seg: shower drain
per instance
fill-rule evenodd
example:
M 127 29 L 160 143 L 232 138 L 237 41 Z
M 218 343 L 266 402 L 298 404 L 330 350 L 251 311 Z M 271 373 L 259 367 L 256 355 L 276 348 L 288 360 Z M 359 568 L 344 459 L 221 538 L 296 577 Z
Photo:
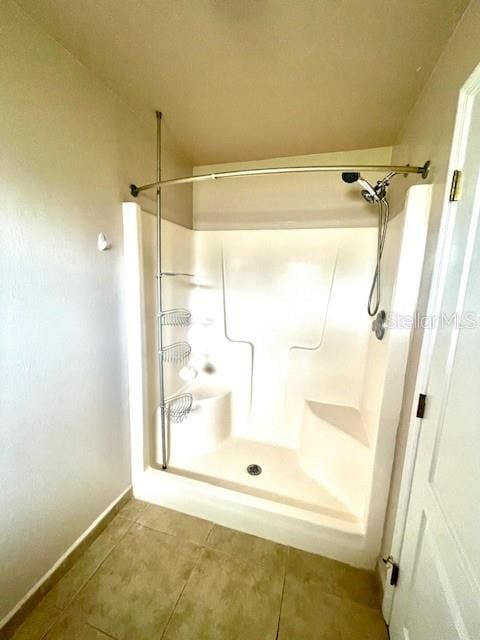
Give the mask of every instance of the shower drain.
M 260 465 L 256 464 L 249 464 L 247 467 L 247 471 L 249 475 L 255 476 L 259 475 L 262 473 L 262 469 Z

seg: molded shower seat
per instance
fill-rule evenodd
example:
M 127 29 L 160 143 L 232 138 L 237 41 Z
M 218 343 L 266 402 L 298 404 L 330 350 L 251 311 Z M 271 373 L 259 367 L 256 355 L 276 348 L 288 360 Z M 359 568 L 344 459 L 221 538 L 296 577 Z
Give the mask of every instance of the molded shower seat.
M 330 404 L 313 401 L 307 401 L 307 404 L 312 414 L 352 437 L 365 446 L 369 447 L 368 436 L 362 418 L 360 411 L 356 407 L 334 404 Z
M 362 520 L 365 512 L 370 482 L 372 452 L 369 446 L 367 432 L 360 412 L 356 407 L 311 401 L 306 401 L 299 442 L 299 459 L 302 466 L 307 472 L 347 506 L 349 510 Z
M 231 434 L 231 409 L 232 395 L 230 389 L 212 385 L 199 385 L 194 383 L 183 388 L 193 395 L 193 405 L 188 419 L 181 424 L 170 424 L 172 446 L 171 463 L 176 464 L 182 464 L 197 456 L 206 454 L 216 450 Z

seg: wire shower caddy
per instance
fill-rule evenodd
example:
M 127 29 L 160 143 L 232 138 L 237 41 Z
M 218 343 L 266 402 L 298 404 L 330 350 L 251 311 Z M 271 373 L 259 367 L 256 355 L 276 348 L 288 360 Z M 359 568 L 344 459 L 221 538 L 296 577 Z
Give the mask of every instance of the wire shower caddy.
M 191 313 L 185 309 L 175 309 L 163 310 L 162 299 L 162 277 L 169 276 L 194 276 L 190 273 L 162 272 L 162 263 L 161 242 L 162 238 L 161 219 L 161 188 L 157 186 L 156 195 L 156 256 L 157 260 L 156 269 L 156 309 L 158 372 L 159 382 L 159 404 L 161 425 L 162 469 L 167 469 L 168 462 L 166 441 L 167 435 L 167 421 L 178 423 L 186 420 L 192 407 L 193 399 L 191 394 L 184 393 L 165 398 L 165 380 L 164 363 L 170 363 L 178 365 L 187 363 L 191 352 L 191 347 L 186 341 L 178 342 L 168 345 L 164 345 L 163 336 L 163 326 L 169 326 L 184 327 L 190 325 Z M 157 164 L 156 179 L 159 184 L 161 180 L 161 129 L 162 113 L 157 111 Z
M 191 314 L 189 310 L 183 309 L 173 309 L 169 310 L 159 312 L 160 321 L 163 326 L 189 326 L 191 319 Z
M 177 342 L 167 346 L 164 346 L 162 350 L 163 362 L 179 365 L 187 363 L 189 359 L 191 352 L 191 346 L 186 342 Z
M 174 396 L 165 400 L 165 413 L 172 422 L 179 423 L 183 422 L 188 416 L 191 410 L 193 401 L 192 394 L 187 393 Z

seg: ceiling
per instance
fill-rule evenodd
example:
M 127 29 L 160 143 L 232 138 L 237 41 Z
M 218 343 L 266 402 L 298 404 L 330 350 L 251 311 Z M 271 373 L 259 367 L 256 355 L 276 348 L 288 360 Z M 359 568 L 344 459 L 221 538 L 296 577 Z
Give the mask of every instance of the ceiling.
M 384 146 L 394 143 L 400 129 L 469 0 L 67 0 L 18 0 L 20 5 L 46 28 L 48 32 L 144 116 L 156 109 L 162 110 L 174 139 L 194 165 Z

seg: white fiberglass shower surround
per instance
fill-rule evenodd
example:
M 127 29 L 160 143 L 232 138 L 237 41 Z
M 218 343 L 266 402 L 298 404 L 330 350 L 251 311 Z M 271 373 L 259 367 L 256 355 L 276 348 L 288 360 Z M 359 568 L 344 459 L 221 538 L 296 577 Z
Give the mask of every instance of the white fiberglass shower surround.
M 388 325 L 383 340 L 377 339 L 365 309 L 377 252 L 376 227 L 236 230 L 190 230 L 162 220 L 162 308 L 191 311 L 189 326 L 162 326 L 164 344 L 189 345 L 188 353 L 164 361 L 163 389 L 167 398 L 180 394 L 191 395 L 193 402 L 185 421 L 167 420 L 165 450 L 160 421 L 155 331 L 155 218 L 133 203 L 124 204 L 125 251 L 128 315 L 133 488 L 136 497 L 287 544 L 370 568 L 378 556 L 401 402 L 410 331 Z M 382 309 L 388 311 L 390 322 L 414 315 L 426 235 L 430 190 L 425 184 L 409 188 L 404 208 L 390 222 L 382 263 Z M 195 202 L 199 206 L 202 186 L 198 184 Z M 168 469 L 161 469 L 166 454 Z

